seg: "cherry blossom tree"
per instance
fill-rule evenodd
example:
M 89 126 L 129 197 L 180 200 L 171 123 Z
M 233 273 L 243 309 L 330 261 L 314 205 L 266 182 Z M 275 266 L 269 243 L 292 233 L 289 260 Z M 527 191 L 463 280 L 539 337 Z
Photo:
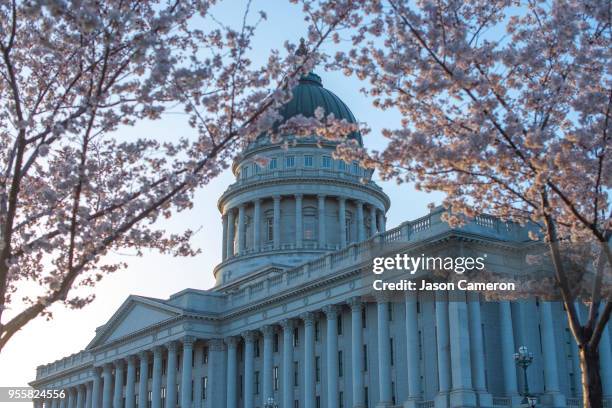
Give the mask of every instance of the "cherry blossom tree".
M 326 15 L 313 21 L 309 12 L 304 52 L 296 53 L 296 45 L 287 39 L 284 52 L 273 50 L 264 64 L 256 67 L 248 56 L 257 26 L 266 14 L 252 15 L 249 2 L 244 2 L 245 17 L 236 24 L 221 23 L 214 13 L 215 1 L 45 0 L 16 2 L 0 2 L 0 254 L 0 350 L 18 330 L 39 315 L 51 316 L 48 307 L 57 301 L 78 309 L 94 299 L 94 286 L 106 274 L 122 269 L 127 265 L 107 258 L 108 252 L 127 248 L 140 255 L 148 248 L 179 256 L 192 256 L 198 251 L 190 245 L 191 230 L 176 234 L 167 233 L 159 221 L 192 206 L 193 193 L 225 169 L 242 144 L 271 128 L 277 116 L 277 108 L 290 99 L 292 86 L 320 58 L 317 49 L 343 22 L 352 11 L 352 1 L 316 4 Z M 141 135 L 118 136 L 117 130 L 148 120 L 162 120 L 167 109 L 183 109 L 194 134 L 163 141 Z
M 610 195 L 611 181 L 612 35 L 610 2 L 593 0 L 523 1 L 497 1 L 423 0 L 412 2 L 397 0 L 373 0 L 363 3 L 362 22 L 350 35 L 351 48 L 338 52 L 330 66 L 365 80 L 364 91 L 378 108 L 398 110 L 404 119 L 397 127 L 383 131 L 389 142 L 383 151 L 367 152 L 348 142 L 339 148 L 338 157 L 361 158 L 363 165 L 379 168 L 383 177 L 416 184 L 418 189 L 446 192 L 445 206 L 449 209 L 448 221 L 453 224 L 461 221 L 461 217 L 487 213 L 501 218 L 536 225 L 539 229 L 538 237 L 546 243 L 554 266 L 555 284 L 566 308 L 570 328 L 579 348 L 585 407 L 602 407 L 602 395 L 598 349 L 601 337 L 611 314 L 610 266 L 612 258 L 609 242 L 612 231 Z M 561 245 L 586 244 L 596 246 L 598 252 L 589 283 L 588 316 L 581 320 L 577 311 L 572 271 L 565 262 Z

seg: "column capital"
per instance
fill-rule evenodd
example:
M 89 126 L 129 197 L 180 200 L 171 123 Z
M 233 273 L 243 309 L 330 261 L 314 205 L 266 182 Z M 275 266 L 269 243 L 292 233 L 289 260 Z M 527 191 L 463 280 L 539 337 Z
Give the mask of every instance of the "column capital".
M 246 207 L 246 203 L 242 202 L 243 203 L 240 203 L 236 206 L 240 209 L 238 210 L 244 210 Z
M 331 304 L 333 305 L 327 305 L 323 307 L 323 311 L 328 319 L 336 319 L 341 309 L 339 305 Z
M 209 350 L 214 351 L 223 351 L 225 346 L 223 339 L 219 338 L 208 339 L 208 344 Z
M 261 331 L 265 338 L 266 337 L 270 337 L 274 335 L 276 329 L 274 325 L 264 325 L 261 329 Z
M 136 361 L 136 355 L 130 355 L 126 357 L 126 359 L 127 363 L 131 365 L 135 363 Z
M 310 326 L 314 324 L 315 318 L 315 314 L 312 312 L 307 312 L 300 314 L 300 317 L 303 321 L 305 326 Z
M 170 351 L 174 352 L 177 351 L 178 346 L 178 342 L 174 340 L 173 340 L 166 343 L 165 346 L 170 353 Z
M 280 322 L 280 326 L 281 326 L 283 330 L 289 330 L 293 329 L 296 325 L 296 323 L 295 319 L 294 319 L 288 318 L 290 319 L 284 319 Z
M 250 342 L 254 342 L 258 336 L 257 332 L 253 330 L 249 330 L 241 333 L 241 335 L 245 341 L 245 342 L 249 343 Z
M 317 198 L 320 200 L 324 200 L 326 197 L 326 195 L 324 194 L 317 194 Z
M 100 367 L 93 367 L 88 370 L 89 375 L 96 378 L 100 376 L 100 371 L 101 371 Z
M 150 352 L 147 350 L 142 350 L 138 352 L 138 357 L 142 360 L 148 360 L 148 359 Z
M 184 347 L 193 347 L 194 344 L 197 339 L 195 336 L 186 335 L 188 336 L 185 336 L 181 339 Z
M 236 348 L 240 340 L 240 337 L 236 336 L 228 336 L 230 337 L 226 337 L 225 340 L 226 345 L 230 348 Z
M 123 368 L 125 364 L 125 360 L 123 359 L 119 359 L 114 361 L 113 360 L 113 364 L 116 369 L 121 369 Z
M 262 200 L 261 198 L 256 198 L 252 200 L 253 204 L 261 204 Z
M 338 196 L 337 199 L 340 202 L 346 202 L 347 198 L 348 197 L 342 196 Z
M 295 196 L 294 197 L 297 199 L 302 199 L 304 195 L 301 193 L 297 193 L 293 195 Z
M 353 311 L 356 310 L 361 310 L 363 306 L 363 303 L 360 296 L 355 296 L 350 298 L 349 298 L 346 303 Z
M 276 194 L 272 196 L 273 200 L 276 201 L 280 201 L 281 199 L 281 195 L 277 194 Z
M 375 294 L 375 298 L 377 303 L 385 303 L 389 302 L 391 297 L 389 293 L 380 291 Z
M 105 374 L 110 374 L 112 370 L 113 366 L 114 365 L 110 362 L 103 364 L 103 370 Z

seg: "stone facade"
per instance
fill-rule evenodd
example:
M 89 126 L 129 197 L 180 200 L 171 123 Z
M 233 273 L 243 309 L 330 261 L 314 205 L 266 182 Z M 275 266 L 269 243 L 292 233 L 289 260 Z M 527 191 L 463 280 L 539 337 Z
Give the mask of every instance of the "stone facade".
M 333 159 L 334 143 L 288 137 L 288 149 L 263 137 L 248 146 L 232 168 L 237 179 L 217 202 L 223 221 L 222 261 L 214 270 L 216 285 L 210 290 L 186 289 L 163 300 L 131 295 L 104 326 L 99 327 L 85 350 L 37 368 L 36 379 L 30 384 L 37 389 L 65 389 L 67 394 L 64 399 L 35 402 L 48 408 L 262 408 L 270 396 L 281 408 L 468 407 L 512 407 L 520 404 L 523 379 L 512 358 L 519 345 L 526 345 L 535 355 L 528 372 L 528 385 L 543 407 L 580 406 L 580 374 L 576 350 L 561 304 L 534 300 L 487 302 L 474 293 L 408 292 L 400 299 L 373 296 L 367 279 L 372 253 L 383 247 L 414 254 L 456 251 L 466 254 L 488 253 L 488 263 L 516 279 L 530 271 L 520 254 L 529 243 L 526 229 L 482 215 L 460 228 L 453 229 L 441 221 L 441 209 L 434 210 L 426 216 L 386 231 L 385 214 L 390 205 L 388 197 L 371 179 L 371 172 Z M 345 118 L 355 120 L 313 77 L 300 83 L 296 99 L 319 91 L 328 93 L 316 96 Z M 610 337 L 607 328 L 600 349 L 605 396 L 612 397 L 612 364 Z

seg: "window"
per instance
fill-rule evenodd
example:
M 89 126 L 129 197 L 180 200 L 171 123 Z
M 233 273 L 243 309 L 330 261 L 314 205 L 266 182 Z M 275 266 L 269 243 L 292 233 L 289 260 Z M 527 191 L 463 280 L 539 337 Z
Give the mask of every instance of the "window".
M 203 364 L 208 364 L 208 347 L 205 347 L 203 351 Z
M 166 400 L 166 388 L 161 388 L 161 406 L 166 406 L 165 402 Z
M 275 366 L 273 369 L 273 389 L 276 391 L 280 390 L 279 389 L 279 371 L 278 366 Z
M 317 395 L 316 398 L 316 408 L 321 408 L 321 400 L 320 396 Z
M 181 360 L 182 354 L 178 354 L 177 356 L 177 360 L 176 369 L 178 372 L 181 366 Z
M 394 345 L 393 338 L 391 338 L 389 339 L 390 343 L 390 361 L 392 367 L 394 364 Z
M 153 364 L 148 364 L 148 371 L 147 375 L 148 374 L 147 378 L 152 378 L 153 374 Z
M 357 162 L 353 162 L 352 165 L 352 173 L 356 175 L 360 174 L 359 173 L 359 167 Z
M 147 398 L 147 407 L 150 408 L 151 408 L 152 404 L 152 391 L 148 391 Z
M 274 221 L 272 217 L 270 217 L 266 219 L 266 233 L 267 231 L 266 237 L 267 241 L 271 241 L 270 242 L 274 240 Z
M 260 343 L 259 339 L 257 339 L 254 341 L 254 345 L 255 357 L 258 358 L 260 357 Z
M 297 327 L 295 327 L 293 331 L 293 345 L 294 347 L 298 347 L 299 345 L 299 331 Z
M 294 400 L 294 408 L 299 408 L 299 400 Z
M 255 371 L 254 374 L 254 391 L 255 395 L 259 395 L 260 380 L 259 371 Z
M 342 335 L 343 333 L 343 328 L 342 315 L 339 315 L 337 319 L 337 333 L 338 335 Z
M 307 167 L 312 167 L 313 165 L 313 156 L 309 155 L 305 155 L 307 156 L 304 156 L 304 166 Z
M 340 391 L 338 397 L 339 408 L 344 408 L 344 402 L 343 393 L 344 392 Z
M 331 157 L 329 156 L 322 156 L 322 158 L 321 167 L 326 168 L 331 168 Z
M 338 163 L 338 169 L 342 171 L 345 171 L 346 169 L 346 163 L 344 161 L 340 160 Z
M 363 360 L 364 371 L 368 371 L 368 364 L 367 345 L 364 345 L 363 348 L 363 354 L 364 362 Z
M 303 210 L 303 232 L 305 240 L 316 240 L 316 235 L 315 237 L 317 222 L 317 216 L 318 210 L 314 207 L 304 207 Z
M 206 399 L 207 397 L 208 381 L 208 377 L 206 376 L 202 378 L 202 399 Z
M 162 360 L 162 375 L 165 375 L 167 372 L 167 361 L 164 357 Z
M 273 342 L 273 352 L 277 353 L 278 351 L 279 353 L 279 337 L 278 333 L 274 333 Z
M 392 302 L 388 302 L 387 304 L 388 312 L 388 319 L 389 321 L 393 321 L 393 304 Z
M 287 168 L 291 168 L 295 167 L 295 156 L 291 155 L 292 156 L 286 156 L 285 161 L 285 167 Z
M 320 339 L 320 325 L 319 321 L 316 321 L 314 325 L 315 331 L 315 341 L 319 341 Z
M 343 377 L 343 353 L 342 351 L 338 351 L 338 373 L 339 377 Z
M 367 323 L 367 318 L 366 311 L 365 307 L 361 309 L 362 319 L 362 328 L 364 328 L 364 330 L 367 326 L 366 321 Z
M 299 385 L 299 363 L 296 361 L 294 361 L 293 366 L 294 384 L 296 387 Z
M 243 376 L 241 375 L 239 375 L 239 380 L 238 384 L 239 388 L 239 397 L 242 398 L 243 396 Z
M 347 213 L 345 217 L 345 238 L 347 243 L 350 242 L 351 242 L 351 227 L 352 221 L 350 216 L 348 212 Z
M 391 383 L 392 393 L 392 402 L 394 406 L 396 404 L 395 389 L 395 383 L 393 382 Z
M 369 407 L 369 396 L 368 387 L 365 387 L 364 390 L 364 398 L 365 406 L 368 407 Z
M 136 367 L 135 372 L 135 382 L 139 382 L 140 380 L 140 367 Z
M 270 159 L 268 166 L 270 170 L 278 169 L 277 168 L 277 159 L 278 158 L 274 157 Z
M 320 374 L 321 376 L 320 367 L 320 356 L 316 356 L 315 359 L 315 374 L 316 382 L 320 382 Z
M 241 171 L 241 175 L 242 179 L 246 179 L 247 178 L 249 173 L 248 170 L 250 169 L 246 165 L 242 167 Z

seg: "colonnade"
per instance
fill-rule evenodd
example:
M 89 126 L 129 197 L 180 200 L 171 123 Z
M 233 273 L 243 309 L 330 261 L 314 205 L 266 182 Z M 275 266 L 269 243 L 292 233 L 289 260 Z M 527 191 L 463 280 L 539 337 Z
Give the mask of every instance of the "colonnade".
M 264 401 L 273 396 L 282 408 L 296 407 L 296 395 L 302 395 L 297 407 L 316 408 L 316 322 L 326 323 L 324 363 L 326 391 L 320 398 L 326 400 L 326 408 L 340 408 L 338 319 L 344 308 L 350 309 L 350 349 L 342 350 L 351 360 L 351 388 L 343 391 L 351 393 L 352 408 L 364 408 L 369 397 L 370 406 L 389 407 L 403 403 L 394 399 L 389 300 L 381 295 L 375 304 L 377 318 L 375 355 L 369 357 L 376 360 L 376 375 L 368 377 L 378 384 L 364 384 L 364 344 L 372 344 L 372 339 L 364 340 L 362 307 L 366 304 L 358 297 L 350 298 L 346 303 L 330 305 L 223 339 L 198 339 L 188 336 L 92 369 L 87 382 L 66 389 L 66 399 L 50 401 L 50 408 L 216 408 L 243 408 L 257 408 L 256 397 Z M 492 397 L 486 389 L 486 367 L 480 301 L 477 294 L 461 292 L 436 292 L 433 322 L 436 332 L 437 361 L 427 362 L 437 365 L 438 391 L 435 401 L 436 408 L 455 406 L 492 406 Z M 416 293 L 408 291 L 404 303 L 405 311 L 406 361 L 401 365 L 407 367 L 407 406 L 418 406 L 424 394 L 420 361 L 423 357 L 419 348 L 419 313 Z M 539 315 L 543 355 L 545 394 L 562 406 L 564 402 L 560 393 L 552 310 L 550 302 L 540 302 Z M 512 310 L 509 302 L 501 300 L 498 304 L 504 396 L 511 399 L 513 405 L 519 402 L 516 369 L 512 356 L 518 346 L 514 344 Z M 263 338 L 263 353 L 257 383 L 255 379 L 256 342 Z M 294 394 L 294 369 L 298 360 L 301 393 Z M 204 346 L 208 351 L 207 371 L 203 372 Z M 295 327 L 303 327 L 303 338 L 295 339 Z M 279 351 L 280 364 L 275 368 L 273 354 Z M 602 361 L 602 370 L 609 369 L 610 361 Z M 367 386 L 372 390 L 367 398 L 364 391 Z M 165 371 L 161 365 L 165 355 Z M 279 346 L 274 346 L 276 334 Z
M 264 246 L 262 236 L 262 203 L 264 199 L 258 198 L 251 201 L 242 203 L 226 210 L 222 217 L 223 227 L 222 251 L 223 260 L 247 252 L 257 252 L 262 250 Z M 357 243 L 367 239 L 365 224 L 366 206 L 370 221 L 369 229 L 371 237 L 379 232 L 385 231 L 385 215 L 383 210 L 378 208 L 373 204 L 359 200 L 355 200 L 342 196 L 331 196 L 321 194 L 317 196 L 317 208 L 318 232 L 316 240 L 318 248 L 329 249 L 329 241 L 325 233 L 326 228 L 325 219 L 326 210 L 325 205 L 328 198 L 337 199 L 338 211 L 339 239 L 340 249 L 348 244 L 346 236 L 346 213 L 347 201 L 351 201 L 356 209 L 355 221 L 357 229 L 355 235 Z M 303 202 L 304 194 L 294 194 L 290 196 L 275 195 L 271 197 L 273 213 L 272 232 L 273 240 L 271 249 L 278 250 L 286 243 L 281 241 L 282 234 L 281 215 L 281 199 L 290 198 L 295 202 L 295 215 L 294 224 L 295 238 L 290 243 L 296 248 L 304 248 Z M 253 211 L 252 221 L 252 248 L 247 249 L 245 232 L 247 207 L 252 207 Z

